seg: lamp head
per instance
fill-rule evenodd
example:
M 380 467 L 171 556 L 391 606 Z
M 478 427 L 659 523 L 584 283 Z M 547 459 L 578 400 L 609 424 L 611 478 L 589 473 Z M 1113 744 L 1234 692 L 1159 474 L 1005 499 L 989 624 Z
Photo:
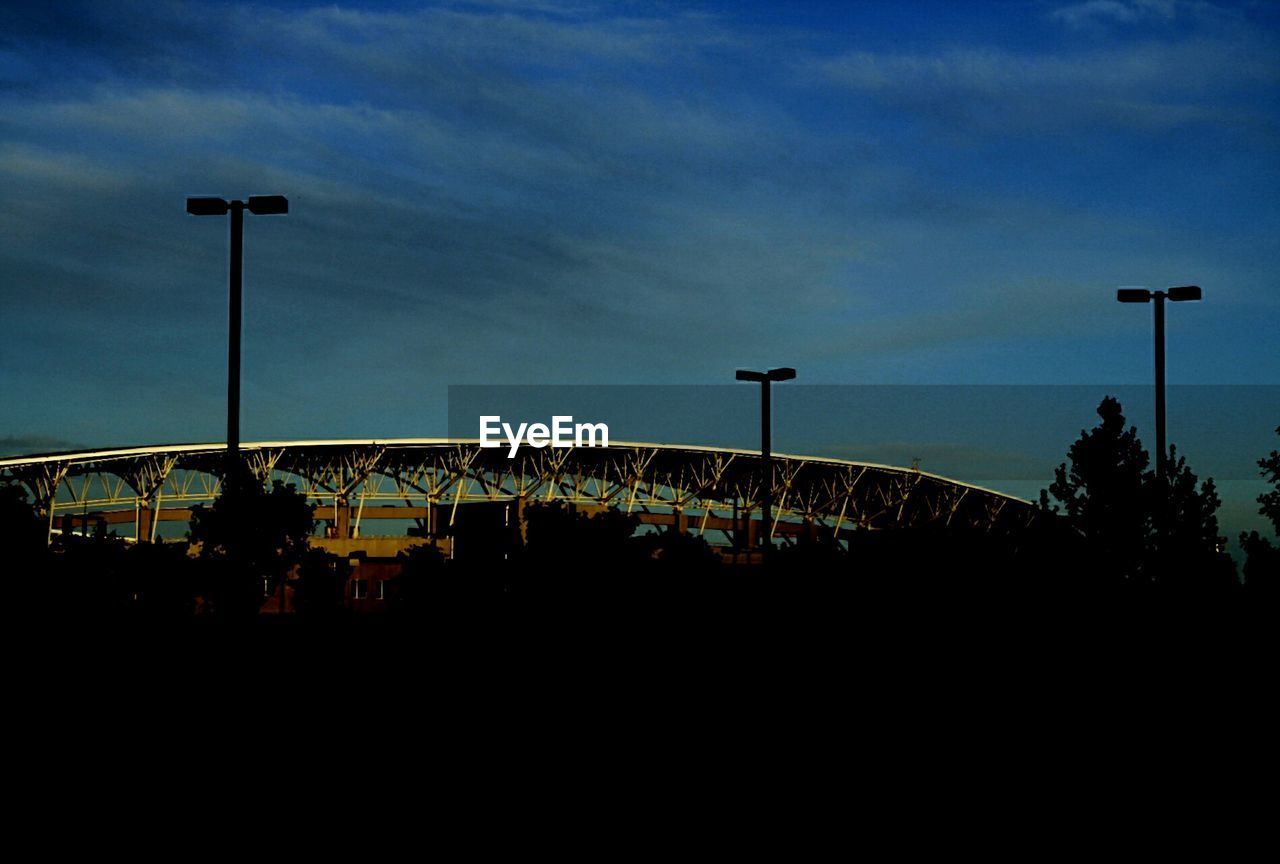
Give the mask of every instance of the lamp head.
M 288 213 L 288 202 L 286 197 L 281 195 L 272 195 L 268 196 L 250 196 L 247 202 L 247 210 L 256 215 L 279 215 Z
M 1169 300 L 1177 302 L 1180 301 L 1200 301 L 1202 298 L 1202 292 L 1200 286 L 1184 286 L 1169 288 L 1166 293 Z
M 1146 289 L 1132 289 L 1122 288 L 1117 290 L 1117 301 L 1123 303 L 1146 303 L 1150 302 L 1152 296 L 1150 291 Z
M 188 197 L 186 201 L 186 212 L 191 215 L 202 216 L 219 216 L 226 215 L 229 210 L 229 204 L 225 199 L 214 197 Z

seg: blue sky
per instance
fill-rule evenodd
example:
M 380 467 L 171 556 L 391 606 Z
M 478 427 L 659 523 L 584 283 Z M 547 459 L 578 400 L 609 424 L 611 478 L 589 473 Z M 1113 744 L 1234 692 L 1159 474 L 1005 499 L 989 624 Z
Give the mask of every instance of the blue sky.
M 794 365 L 809 384 L 1142 383 L 1151 377 L 1149 309 L 1115 304 L 1116 286 L 1202 284 L 1207 302 L 1169 309 L 1171 383 L 1280 383 L 1280 181 L 1280 12 L 1274 4 L 1123 0 L 1004 3 L 539 3 L 13 3 L 0 6 L 0 437 L 8 452 L 131 443 L 221 440 L 225 420 L 226 222 L 184 215 L 185 195 L 287 194 L 290 216 L 247 219 L 243 438 L 444 435 L 447 384 L 722 383 L 737 366 Z

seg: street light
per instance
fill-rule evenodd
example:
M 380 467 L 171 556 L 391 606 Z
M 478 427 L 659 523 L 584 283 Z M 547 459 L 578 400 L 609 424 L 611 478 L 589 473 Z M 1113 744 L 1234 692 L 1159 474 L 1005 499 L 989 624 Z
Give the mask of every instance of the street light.
M 740 369 L 735 372 L 736 380 L 757 382 L 761 383 L 761 449 L 763 476 L 761 545 L 765 548 L 770 548 L 772 536 L 772 520 L 771 516 L 772 492 L 771 415 L 770 384 L 774 381 L 790 380 L 796 378 L 796 369 L 789 367 L 780 367 L 761 372 Z
M 1155 387 L 1156 441 L 1157 451 L 1156 468 L 1157 476 L 1163 479 L 1166 472 L 1165 386 L 1165 344 L 1164 303 L 1166 299 L 1177 302 L 1202 300 L 1202 289 L 1198 286 L 1181 286 L 1153 292 L 1143 288 L 1122 288 L 1117 290 L 1117 301 L 1123 303 L 1147 303 L 1154 299 L 1155 341 Z
M 256 215 L 276 215 L 288 213 L 288 202 L 285 196 L 273 195 L 269 196 L 252 196 L 245 202 L 214 197 L 188 197 L 186 203 L 186 213 L 197 216 L 216 216 L 231 215 L 229 294 L 228 399 L 226 470 L 225 481 L 229 489 L 238 477 L 240 385 L 240 343 L 241 339 L 243 216 L 245 209 Z

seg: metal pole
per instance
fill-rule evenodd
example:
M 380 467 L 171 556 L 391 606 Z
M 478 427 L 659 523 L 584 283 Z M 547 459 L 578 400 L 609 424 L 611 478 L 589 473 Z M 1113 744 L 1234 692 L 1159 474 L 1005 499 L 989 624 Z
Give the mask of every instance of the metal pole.
M 1167 453 L 1165 415 L 1165 324 L 1164 305 L 1166 297 L 1165 292 L 1158 291 L 1153 293 L 1154 303 L 1155 329 L 1155 392 L 1156 438 L 1157 453 L 1156 466 L 1157 477 L 1163 479 L 1166 474 L 1166 457 Z
M 242 255 L 244 202 L 234 201 L 230 203 L 231 228 L 229 291 L 228 401 L 227 426 L 226 481 L 228 485 L 238 481 L 239 451 L 240 374 L 242 315 Z
M 761 545 L 767 549 L 771 544 L 772 519 L 771 514 L 772 497 L 771 416 L 770 381 L 767 377 L 762 383 L 761 442 L 763 474 Z

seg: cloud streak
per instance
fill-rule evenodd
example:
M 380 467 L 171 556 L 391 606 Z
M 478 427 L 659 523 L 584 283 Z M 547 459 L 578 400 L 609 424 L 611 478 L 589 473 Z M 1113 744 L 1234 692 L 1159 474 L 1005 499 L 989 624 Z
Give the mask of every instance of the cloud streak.
M 988 133 L 1054 133 L 1119 130 L 1157 135 L 1186 126 L 1211 124 L 1242 125 L 1261 122 L 1274 135 L 1274 116 L 1262 116 L 1254 106 L 1246 108 L 1238 101 L 1241 94 L 1271 92 L 1280 82 L 1280 65 L 1271 40 L 1241 43 L 1215 39 L 1184 44 L 1151 44 L 1069 55 L 1015 53 L 1002 50 L 950 49 L 937 54 L 919 55 L 856 51 L 816 63 L 811 69 L 831 84 L 878 100 L 899 109 L 926 115 L 939 125 Z

